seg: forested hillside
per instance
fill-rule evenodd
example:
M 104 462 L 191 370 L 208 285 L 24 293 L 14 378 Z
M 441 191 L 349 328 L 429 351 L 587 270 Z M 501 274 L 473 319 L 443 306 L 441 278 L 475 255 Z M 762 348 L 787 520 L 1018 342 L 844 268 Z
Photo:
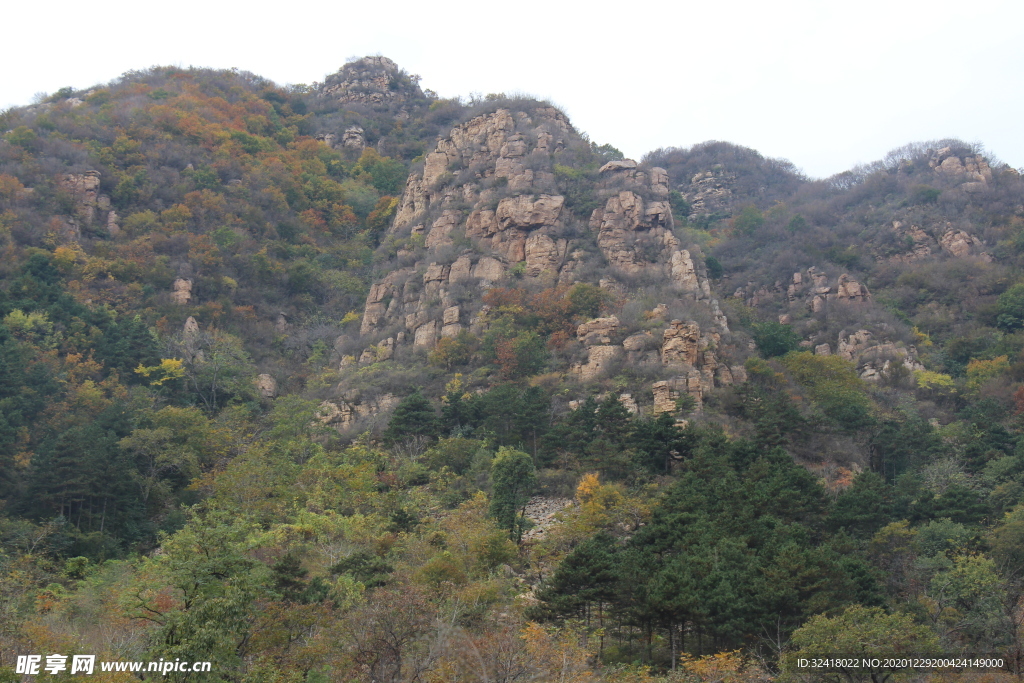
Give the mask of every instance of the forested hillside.
M 588 139 L 553 105 L 523 97 L 440 98 L 385 57 L 367 57 L 310 86 L 282 87 L 245 72 L 156 67 L 81 92 L 69 88 L 0 115 L 0 681 L 15 681 L 18 654 L 95 654 L 99 660 L 211 661 L 211 674 L 169 673 L 171 680 L 313 682 L 338 681 L 832 681 L 796 666 L 801 657 L 993 655 L 1004 664 L 987 671 L 901 672 L 893 680 L 1016 680 L 1024 669 L 1024 193 L 1020 174 L 975 145 L 949 140 L 907 145 L 878 162 L 823 180 L 808 179 L 789 163 L 723 141 L 656 150 L 638 162 Z M 95 672 L 98 680 L 130 680 L 131 673 Z

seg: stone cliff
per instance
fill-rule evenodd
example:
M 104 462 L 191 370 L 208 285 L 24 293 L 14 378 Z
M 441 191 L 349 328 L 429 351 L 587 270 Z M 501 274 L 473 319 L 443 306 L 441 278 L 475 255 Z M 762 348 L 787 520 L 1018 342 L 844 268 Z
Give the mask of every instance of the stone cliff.
M 689 371 L 699 377 L 691 391 L 700 406 L 701 391 L 731 383 L 733 372 L 714 355 L 720 335 L 729 333 L 728 323 L 712 294 L 699 247 L 682 243 L 673 218 L 667 172 L 658 167 L 643 168 L 631 160 L 612 161 L 589 173 L 589 202 L 597 207 L 584 214 L 568 203 L 557 154 L 581 140 L 564 115 L 552 106 L 535 106 L 526 110 L 503 108 L 476 116 L 451 130 L 411 173 L 384 242 L 395 254 L 367 295 L 359 334 L 367 345 L 358 362 L 380 359 L 382 346 L 388 358 L 403 348 L 430 350 L 444 337 L 453 337 L 465 330 L 481 335 L 488 327 L 488 310 L 481 302 L 481 291 L 496 285 L 508 286 L 521 277 L 523 285 L 552 286 L 590 281 L 619 296 L 642 281 L 668 288 L 671 296 L 697 306 L 711 327 L 703 334 L 697 322 L 666 324 L 663 347 L 654 355 L 684 378 Z M 566 369 L 584 383 L 599 377 L 616 358 L 641 359 L 649 345 L 650 331 L 621 328 L 615 317 L 581 324 L 577 340 L 585 347 L 587 360 Z

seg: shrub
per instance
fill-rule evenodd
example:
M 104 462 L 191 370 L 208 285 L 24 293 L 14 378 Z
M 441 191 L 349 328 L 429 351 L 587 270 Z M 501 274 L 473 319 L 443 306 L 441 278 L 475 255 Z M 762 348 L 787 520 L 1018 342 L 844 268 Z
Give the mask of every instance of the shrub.
M 790 325 L 770 321 L 754 324 L 753 335 L 755 343 L 760 353 L 766 358 L 781 356 L 798 348 L 801 339 L 792 329 Z
M 997 301 L 997 325 L 1001 330 L 1012 331 L 1024 327 L 1024 283 L 1018 283 L 1001 294 Z

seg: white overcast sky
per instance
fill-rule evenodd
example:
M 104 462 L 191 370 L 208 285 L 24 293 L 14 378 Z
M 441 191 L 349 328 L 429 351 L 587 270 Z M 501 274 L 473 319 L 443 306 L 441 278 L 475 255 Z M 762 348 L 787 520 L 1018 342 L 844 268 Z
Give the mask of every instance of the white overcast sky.
M 597 2 L 452 0 L 448 2 L 301 2 L 295 4 L 182 0 L 172 3 L 143 3 L 114 0 L 98 4 L 53 0 L 42 5 L 9 2 L 2 13 L 8 29 L 1 44 L 0 107 L 28 104 L 36 92 L 52 92 L 66 85 L 82 88 L 111 80 L 128 70 L 158 65 L 238 67 L 282 84 L 318 82 L 353 56 L 381 53 L 422 78 L 422 86 L 447 96 L 516 91 L 550 99 L 565 109 L 577 128 L 637 159 L 651 149 L 719 139 L 754 148 L 767 156 L 788 158 L 811 177 L 824 177 L 882 157 L 888 150 L 910 142 L 950 137 L 981 143 L 992 154 L 1015 167 L 1024 166 L 1024 3 L 1020 0 L 852 0 L 736 0 Z

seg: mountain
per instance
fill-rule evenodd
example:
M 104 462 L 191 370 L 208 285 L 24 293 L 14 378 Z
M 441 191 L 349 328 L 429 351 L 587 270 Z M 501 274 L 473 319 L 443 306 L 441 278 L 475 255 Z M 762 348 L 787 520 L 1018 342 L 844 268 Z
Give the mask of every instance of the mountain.
M 1020 414 L 1024 407 L 1024 188 L 1019 173 L 974 146 L 953 139 L 907 145 L 875 163 L 822 180 L 807 179 L 791 164 L 724 141 L 655 150 L 637 162 L 577 131 L 559 108 L 527 97 L 442 98 L 386 57 L 357 59 L 313 86 L 281 87 L 246 72 L 155 67 L 82 92 L 70 89 L 0 115 L 0 588 L 0 677 L 26 652 L 88 651 L 113 659 L 212 661 L 214 680 L 704 680 L 723 669 L 735 680 L 797 679 L 796 659 L 831 655 L 829 632 L 849 632 L 884 655 L 990 653 L 1016 666 L 1021 602 L 1018 530 L 1024 496 Z

